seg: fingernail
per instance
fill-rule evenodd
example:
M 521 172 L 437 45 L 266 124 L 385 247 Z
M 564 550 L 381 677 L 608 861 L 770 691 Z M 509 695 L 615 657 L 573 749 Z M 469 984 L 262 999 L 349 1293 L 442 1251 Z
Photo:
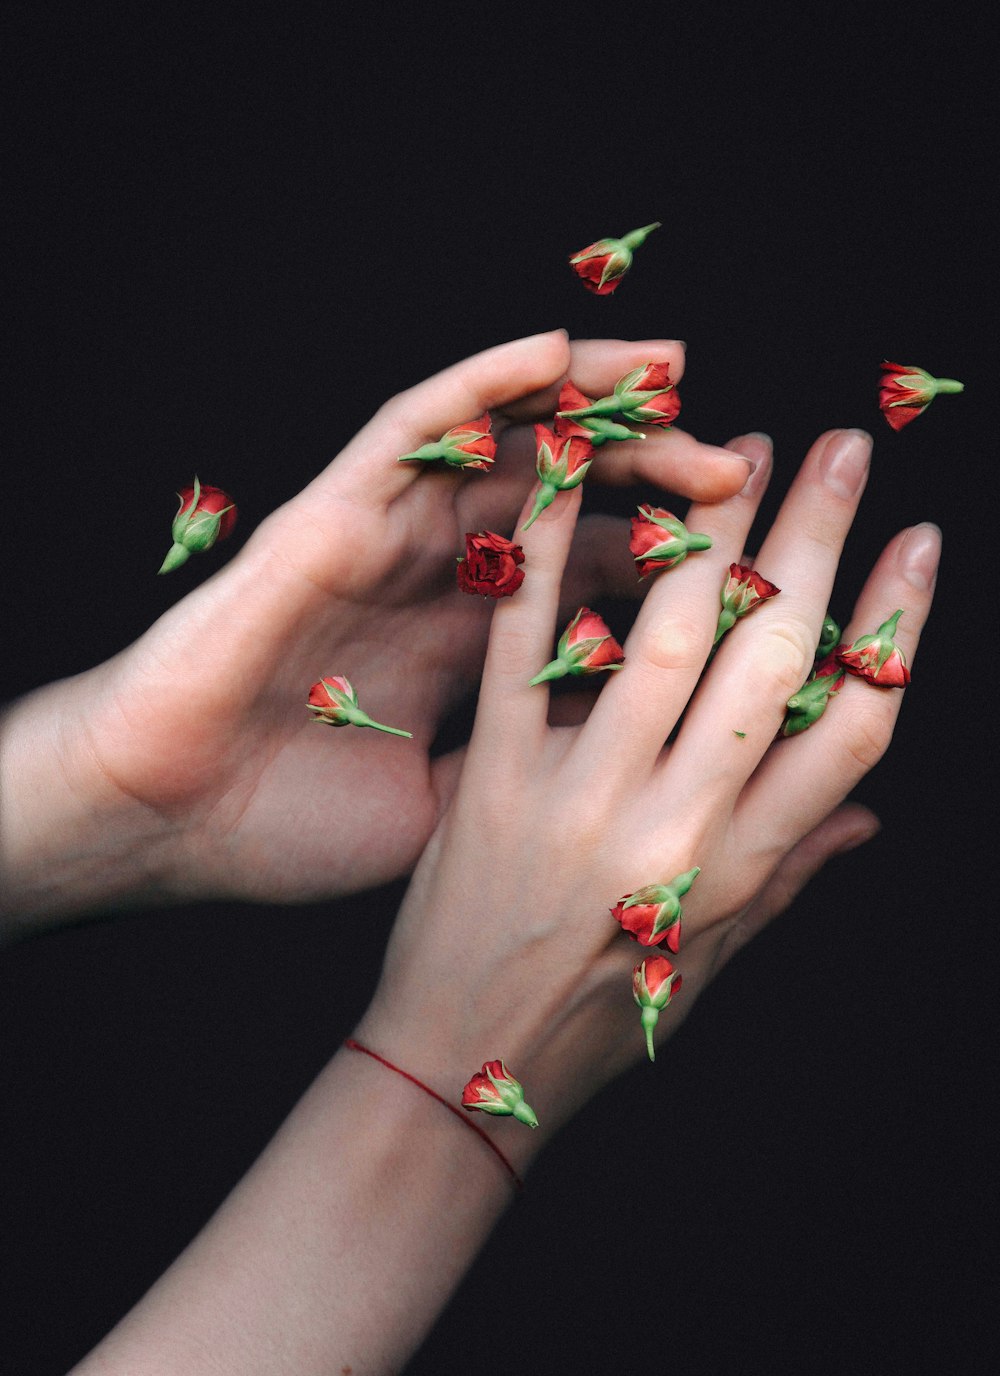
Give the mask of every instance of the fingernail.
M 902 575 L 911 586 L 922 591 L 929 591 L 935 580 L 940 558 L 942 535 L 938 526 L 930 522 L 923 522 L 911 528 L 904 538 L 899 551 L 899 561 Z
M 840 855 L 850 852 L 876 836 L 881 830 L 881 823 L 879 819 L 872 815 L 865 825 L 854 832 L 838 846 L 835 854 Z
M 744 454 L 740 455 L 750 466 L 750 472 L 739 495 L 755 496 L 762 490 L 768 479 L 771 470 L 772 448 L 773 443 L 770 436 L 762 432 L 749 432 L 744 438 L 756 440 L 762 444 L 765 452 L 755 459 Z
M 853 429 L 840 432 L 829 440 L 821 458 L 819 468 L 825 485 L 838 496 L 846 500 L 855 498 L 862 489 L 868 470 L 871 455 L 872 441 L 871 435 L 862 430 Z

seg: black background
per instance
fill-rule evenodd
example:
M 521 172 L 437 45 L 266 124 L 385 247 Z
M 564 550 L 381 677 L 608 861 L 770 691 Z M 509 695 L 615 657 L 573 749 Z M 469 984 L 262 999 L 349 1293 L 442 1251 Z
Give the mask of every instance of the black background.
M 996 226 L 988 217 L 992 57 L 965 10 L 910 6 L 617 10 L 598 19 L 456 5 L 386 8 L 297 3 L 225 17 L 203 10 L 7 6 L 10 336 L 4 427 L 3 569 L 8 696 L 106 659 L 235 552 L 260 519 L 304 484 L 390 394 L 489 343 L 564 324 L 573 335 L 678 336 L 689 342 L 683 425 L 716 444 L 750 428 L 775 435 L 777 470 L 761 521 L 771 516 L 809 440 L 831 425 L 863 425 L 877 437 L 873 471 L 832 607 L 842 620 L 883 542 L 907 523 L 935 519 L 946 533 L 940 588 L 890 756 L 856 792 L 885 823 L 875 842 L 830 864 L 794 907 L 720 976 L 662 1057 L 609 1088 L 552 1146 L 411 1367 L 412 1372 L 894 1372 L 905 1368 L 986 1371 L 986 1266 L 992 1254 L 995 946 L 989 896 L 996 825 L 982 796 L 992 749 L 995 317 L 990 308 Z M 401 886 L 359 899 L 288 910 L 214 904 L 64 929 L 2 954 L 3 1368 L 27 1376 L 63 1371 L 114 1323 L 183 1247 L 254 1157 L 366 1006 Z M 157 580 L 177 488 L 195 473 L 239 495 L 241 523 L 229 544 Z M 878 362 L 885 356 L 966 382 L 897 436 L 876 410 Z M 614 297 L 586 294 L 564 261 L 587 241 L 662 219 Z M 587 506 L 631 510 L 590 485 Z

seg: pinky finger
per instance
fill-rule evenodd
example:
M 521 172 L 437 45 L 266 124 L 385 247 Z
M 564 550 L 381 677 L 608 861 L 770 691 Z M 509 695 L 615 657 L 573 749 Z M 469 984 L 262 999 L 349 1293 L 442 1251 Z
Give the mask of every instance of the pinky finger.
M 807 732 L 778 741 L 771 747 L 740 795 L 733 817 L 733 828 L 743 850 L 761 857 L 782 855 L 833 809 L 880 759 L 889 745 L 905 691 L 895 688 L 874 686 L 850 674 L 822 717 Z M 899 608 L 905 609 L 894 638 L 910 664 L 930 608 L 940 551 L 940 531 L 932 524 L 921 524 L 900 533 L 886 548 L 866 582 L 844 637 L 846 643 L 873 631 Z

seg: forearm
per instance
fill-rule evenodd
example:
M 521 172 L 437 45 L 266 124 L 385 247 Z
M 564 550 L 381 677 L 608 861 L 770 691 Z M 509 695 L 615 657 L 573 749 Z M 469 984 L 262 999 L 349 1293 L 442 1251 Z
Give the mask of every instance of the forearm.
M 341 1050 L 309 1090 L 259 1160 L 188 1249 L 107 1339 L 75 1369 L 75 1376 L 119 1376 L 139 1369 L 147 1376 L 322 1374 L 350 1369 L 358 1376 L 397 1372 L 419 1344 L 514 1193 L 510 1178 L 488 1147 L 425 1092 L 361 1054 Z M 518 1166 L 523 1170 L 533 1134 L 508 1119 L 502 1143 L 519 1142 Z
M 164 816 L 129 798 L 102 774 L 76 718 L 65 713 L 66 693 L 83 704 L 88 698 L 87 674 L 76 679 L 42 688 L 7 707 L 0 718 L 0 941 L 96 909 L 162 900 L 166 857 L 169 853 L 171 828 Z

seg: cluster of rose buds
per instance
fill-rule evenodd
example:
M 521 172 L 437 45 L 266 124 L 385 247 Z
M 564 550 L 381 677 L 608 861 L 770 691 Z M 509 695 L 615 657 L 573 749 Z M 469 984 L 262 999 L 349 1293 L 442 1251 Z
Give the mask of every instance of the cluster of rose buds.
M 849 673 L 879 687 L 905 687 L 911 678 L 904 654 L 894 640 L 897 623 L 904 610 L 899 609 L 873 633 L 860 636 L 850 645 L 838 644 L 840 629 L 832 618 L 826 618 L 817 651 L 817 661 L 810 676 L 798 691 L 788 699 L 781 734 L 786 737 L 800 733 L 814 724 L 824 713 L 831 697 L 839 691 Z
M 507 1069 L 502 1059 L 485 1062 L 481 1071 L 472 1076 L 462 1091 L 462 1106 L 470 1111 L 480 1111 L 497 1116 L 511 1116 L 533 1129 L 539 1125 L 534 1111 L 525 1101 L 522 1085 Z
M 590 432 L 592 445 L 599 445 L 609 439 L 645 438 L 640 433 L 629 429 L 622 421 L 652 425 L 665 429 L 669 428 L 680 412 L 681 404 L 675 386 L 669 379 L 669 362 L 651 362 L 632 369 L 615 383 L 612 393 L 596 400 L 590 400 L 573 387 L 571 394 L 564 388 L 559 400 L 557 421 L 572 422 L 577 432 Z
M 665 884 L 648 885 L 622 897 L 611 912 L 625 933 L 633 940 L 647 947 L 663 944 L 673 953 L 677 953 L 680 945 L 682 910 L 680 900 L 690 889 L 700 872 L 700 867 L 694 867 Z M 653 1033 L 660 1014 L 681 984 L 681 976 L 665 956 L 655 955 L 645 959 L 633 969 L 633 997 L 641 1010 L 641 1023 L 645 1033 L 649 1060 L 654 1060 Z

